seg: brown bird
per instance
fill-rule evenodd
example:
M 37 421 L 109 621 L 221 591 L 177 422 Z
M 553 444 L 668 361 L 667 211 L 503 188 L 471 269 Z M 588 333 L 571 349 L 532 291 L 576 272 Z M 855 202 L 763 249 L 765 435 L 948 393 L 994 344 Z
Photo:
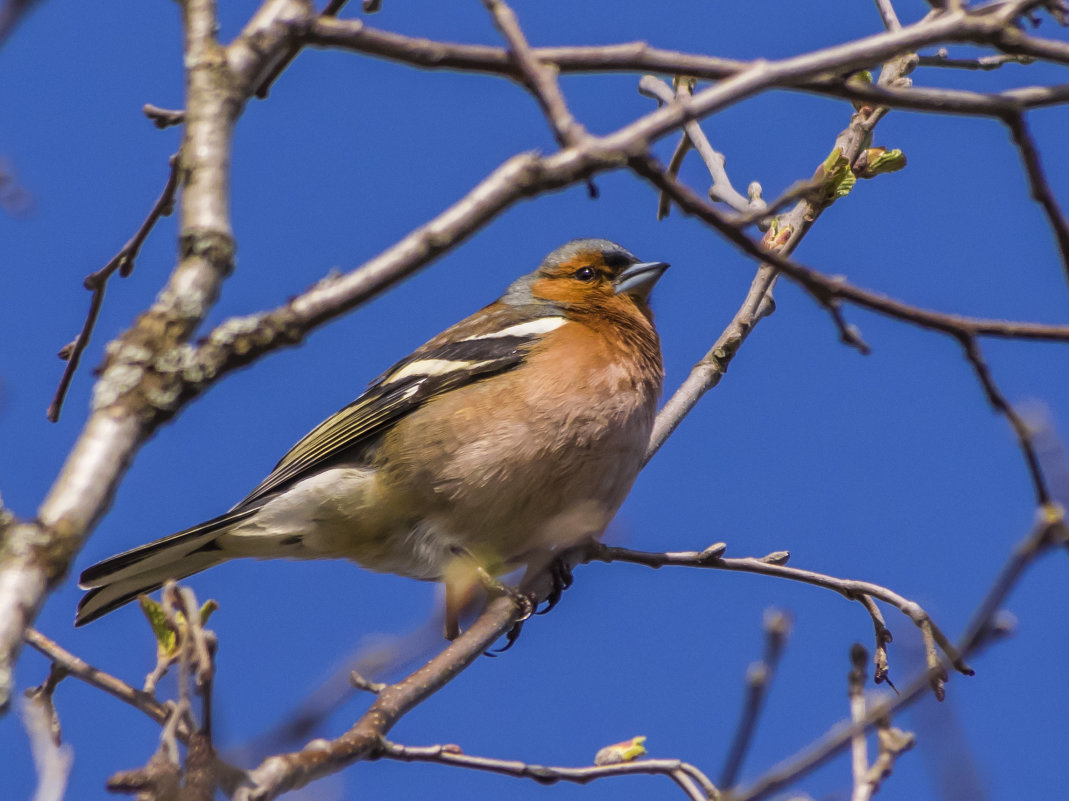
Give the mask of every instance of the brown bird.
M 381 375 L 359 398 L 320 424 L 296 444 L 249 495 L 225 514 L 147 545 L 116 555 L 83 571 L 79 584 L 89 591 L 79 604 L 75 625 L 88 623 L 171 579 L 180 579 L 236 557 L 309 559 L 348 558 L 368 569 L 446 583 L 446 636 L 457 636 L 459 613 L 481 575 L 499 575 L 520 568 L 543 570 L 555 551 L 589 537 L 600 537 L 627 495 L 643 463 L 663 379 L 660 345 L 648 304 L 649 292 L 669 265 L 641 261 L 620 245 L 601 239 L 579 239 L 552 251 L 535 271 L 516 280 L 498 300 L 444 331 Z

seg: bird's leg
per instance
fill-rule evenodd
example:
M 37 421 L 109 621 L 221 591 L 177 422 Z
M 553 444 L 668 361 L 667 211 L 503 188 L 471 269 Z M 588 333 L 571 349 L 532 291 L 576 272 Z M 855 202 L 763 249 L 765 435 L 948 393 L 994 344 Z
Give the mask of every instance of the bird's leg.
M 505 595 L 512 599 L 521 612 L 515 630 L 535 612 L 535 602 L 532 595 L 510 586 L 494 578 L 468 551 L 457 548 L 454 557 L 444 574 L 445 595 L 444 632 L 446 639 L 453 640 L 460 635 L 460 619 L 463 613 L 473 602 L 477 589 L 481 588 L 489 597 Z

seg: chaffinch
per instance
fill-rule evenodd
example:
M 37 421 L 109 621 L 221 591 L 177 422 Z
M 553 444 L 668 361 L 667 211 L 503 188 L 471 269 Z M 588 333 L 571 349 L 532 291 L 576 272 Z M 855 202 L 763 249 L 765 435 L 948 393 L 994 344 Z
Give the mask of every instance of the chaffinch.
M 385 372 L 355 401 L 320 424 L 296 444 L 253 491 L 225 515 L 102 561 L 81 573 L 80 585 L 89 591 L 79 603 L 75 625 L 88 623 L 171 579 L 181 579 L 232 558 L 348 558 L 369 569 L 446 583 L 446 636 L 456 636 L 459 612 L 480 576 L 544 569 L 555 550 L 602 534 L 626 496 L 642 465 L 663 380 L 662 357 L 648 302 L 649 292 L 668 266 L 662 262 L 642 262 L 623 247 L 603 239 L 579 239 L 553 250 L 535 271 L 514 281 L 500 299 L 444 331 Z

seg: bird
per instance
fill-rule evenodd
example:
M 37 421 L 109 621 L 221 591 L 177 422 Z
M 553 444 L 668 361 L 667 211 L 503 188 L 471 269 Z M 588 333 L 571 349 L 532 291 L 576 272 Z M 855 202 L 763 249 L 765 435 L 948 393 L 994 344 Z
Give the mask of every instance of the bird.
M 109 558 L 82 571 L 78 585 L 87 591 L 78 605 L 75 626 L 82 626 L 165 584 L 238 557 L 307 559 L 346 558 L 367 569 L 445 583 L 445 635 L 458 636 L 460 615 L 484 579 L 526 569 L 525 576 L 547 568 L 562 548 L 602 536 L 643 466 L 664 377 L 661 347 L 649 303 L 650 292 L 669 265 L 660 261 L 644 262 L 620 245 L 601 238 L 575 239 L 550 252 L 535 270 L 515 280 L 499 299 L 445 330 L 375 379 L 363 394 L 302 437 L 251 493 L 223 515 Z

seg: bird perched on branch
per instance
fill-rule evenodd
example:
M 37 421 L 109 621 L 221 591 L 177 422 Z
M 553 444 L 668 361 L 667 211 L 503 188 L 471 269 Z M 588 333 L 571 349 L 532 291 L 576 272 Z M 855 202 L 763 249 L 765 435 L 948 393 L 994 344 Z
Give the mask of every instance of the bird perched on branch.
M 648 303 L 649 292 L 669 265 L 641 261 L 620 245 L 601 239 L 579 239 L 553 250 L 535 271 L 516 280 L 500 299 L 444 331 L 384 373 L 355 401 L 317 426 L 288 452 L 259 486 L 227 513 L 196 526 L 102 561 L 81 573 L 80 585 L 89 590 L 79 604 L 75 625 L 86 624 L 172 579 L 180 579 L 236 557 L 309 559 L 346 557 L 367 568 L 446 584 L 446 635 L 457 636 L 460 612 L 480 580 L 524 567 L 529 571 L 546 568 L 555 550 L 601 535 L 626 496 L 643 463 L 663 379 L 661 352 Z

